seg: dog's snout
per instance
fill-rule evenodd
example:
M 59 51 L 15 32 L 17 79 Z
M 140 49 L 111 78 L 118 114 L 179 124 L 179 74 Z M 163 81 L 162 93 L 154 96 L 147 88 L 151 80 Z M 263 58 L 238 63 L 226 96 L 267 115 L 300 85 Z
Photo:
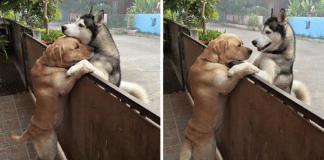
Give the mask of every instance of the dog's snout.
M 252 43 L 255 47 L 257 45 L 257 41 L 255 40 L 253 40 Z
M 65 26 L 61 26 L 62 33 L 63 32 L 68 28 Z

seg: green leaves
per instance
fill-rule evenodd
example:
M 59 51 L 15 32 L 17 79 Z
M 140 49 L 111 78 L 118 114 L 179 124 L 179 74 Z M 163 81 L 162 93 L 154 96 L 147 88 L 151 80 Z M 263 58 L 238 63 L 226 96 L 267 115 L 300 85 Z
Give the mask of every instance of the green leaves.
M 215 39 L 220 35 L 226 32 L 226 30 L 223 32 L 221 32 L 217 30 L 207 29 L 206 34 L 203 33 L 203 29 L 197 29 L 197 28 L 195 29 L 199 32 L 198 33 L 199 40 L 203 39 L 205 42 L 210 42 L 210 37 L 214 37 L 212 38 Z
M 5 55 L 6 59 L 7 61 L 8 59 L 8 55 L 5 49 L 5 45 L 6 45 L 10 42 L 4 39 L 5 38 L 4 35 L 0 35 L 0 49 L 5 53 L 1 53 L 0 51 L 0 55 L 1 54 Z
M 258 26 L 258 17 L 255 15 L 253 15 L 249 17 L 248 22 L 247 21 L 248 26 L 252 27 L 253 31 L 254 30 L 256 29 L 254 28 Z
M 50 42 L 51 44 L 54 43 L 54 40 L 51 38 L 55 37 L 56 39 L 59 38 L 59 37 L 64 35 L 61 30 L 50 29 L 48 34 L 46 34 L 46 29 L 38 29 L 41 33 L 41 38 L 42 40 L 46 40 Z
M 312 0 L 308 1 L 310 0 L 302 0 L 301 2 L 298 0 L 289 0 L 289 4 L 290 4 L 288 9 L 287 10 L 287 16 L 290 17 L 306 17 L 307 15 L 306 16 L 309 6 L 313 6 Z M 319 6 L 317 5 L 315 4 L 315 6 Z M 321 2 L 317 3 L 320 4 L 320 3 Z

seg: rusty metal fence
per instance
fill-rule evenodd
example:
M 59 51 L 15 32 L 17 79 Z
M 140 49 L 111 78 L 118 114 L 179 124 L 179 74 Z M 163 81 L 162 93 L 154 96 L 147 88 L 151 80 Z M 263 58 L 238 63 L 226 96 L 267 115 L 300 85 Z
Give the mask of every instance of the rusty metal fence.
M 181 54 L 182 50 L 182 41 L 180 35 L 181 32 L 183 32 L 190 36 L 195 38 L 198 39 L 198 34 L 197 30 L 188 27 L 184 25 L 179 24 L 175 22 L 164 18 L 164 33 L 165 45 L 166 47 L 164 49 L 169 51 L 172 55 L 171 63 L 175 66 L 175 71 L 177 75 L 179 75 L 178 79 L 179 79 L 181 85 L 184 87 L 184 80 L 182 76 L 183 74 L 183 58 Z
M 58 132 L 58 139 L 68 159 L 72 160 L 87 159 L 116 159 L 120 160 L 137 159 L 160 159 L 160 115 L 158 111 L 151 107 L 143 103 L 117 87 L 108 83 L 103 82 L 100 78 L 88 74 L 76 83 L 70 94 L 69 106 L 65 110 L 64 120 Z M 26 55 L 28 63 L 26 68 L 30 71 L 32 67 L 45 50 L 46 46 L 40 43 L 28 34 L 24 34 L 24 40 L 26 44 Z
M 323 159 L 324 155 L 324 134 L 323 130 L 324 126 L 323 113 L 317 113 L 317 110 L 303 103 L 294 97 L 260 78 L 254 75 L 245 78 L 239 82 L 234 90 L 230 93 L 224 113 L 222 125 L 218 131 L 216 137 L 217 141 L 217 145 L 224 159 L 229 160 L 252 159 Z M 187 87 L 190 92 L 190 88 L 187 77 L 190 67 L 206 46 L 196 41 L 186 34 L 182 33 L 184 64 L 185 78 Z

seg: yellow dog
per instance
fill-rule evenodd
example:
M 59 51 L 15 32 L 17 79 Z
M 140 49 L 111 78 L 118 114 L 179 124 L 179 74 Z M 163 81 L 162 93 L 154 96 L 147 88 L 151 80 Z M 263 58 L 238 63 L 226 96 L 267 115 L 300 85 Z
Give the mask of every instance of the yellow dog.
M 239 80 L 245 76 L 259 71 L 259 69 L 251 64 L 246 62 L 236 65 L 229 70 L 229 69 L 226 65 L 233 61 L 240 61 L 248 59 L 253 51 L 249 48 L 245 47 L 239 37 L 233 34 L 224 33 L 214 40 L 210 42 L 208 46 L 200 56 L 196 59 L 195 63 L 191 66 L 189 74 L 189 80 L 191 92 L 194 100 L 193 114 L 185 131 L 185 137 L 181 146 L 180 160 L 189 160 L 192 156 L 194 160 L 212 160 L 216 158 L 216 145 L 215 132 L 219 127 L 222 121 L 222 115 L 227 99 L 227 94 L 231 92 Z
M 34 94 L 36 98 L 36 104 L 34 114 L 31 119 L 31 121 L 23 135 L 19 136 L 11 135 L 12 140 L 15 142 L 24 142 L 33 139 L 36 141 L 35 147 L 38 157 L 45 160 L 54 160 L 57 149 L 57 138 L 56 131 L 60 125 L 63 119 L 63 113 L 65 108 L 69 93 L 77 80 L 84 74 L 92 72 L 101 74 L 100 72 L 85 59 L 89 59 L 94 55 L 93 48 L 82 44 L 76 38 L 64 37 L 58 39 L 54 44 L 49 46 L 40 58 L 36 62 L 31 71 L 31 81 Z M 72 66 L 68 71 L 68 69 L 71 65 Z

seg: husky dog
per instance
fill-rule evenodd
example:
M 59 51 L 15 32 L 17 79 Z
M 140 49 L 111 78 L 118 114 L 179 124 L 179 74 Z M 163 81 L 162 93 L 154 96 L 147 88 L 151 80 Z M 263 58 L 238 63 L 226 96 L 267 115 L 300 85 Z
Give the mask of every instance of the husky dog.
M 120 56 L 117 48 L 111 34 L 108 29 L 103 23 L 104 19 L 104 12 L 102 9 L 95 17 L 92 13 L 92 6 L 89 14 L 82 15 L 75 23 L 71 24 L 63 25 L 61 28 L 62 32 L 67 36 L 78 38 L 82 44 L 85 44 L 95 48 L 95 53 L 93 57 L 89 60 L 92 65 L 104 73 L 107 78 L 108 76 L 109 82 L 119 87 L 139 99 L 145 103 L 148 103 L 148 99 L 146 91 L 140 86 L 136 84 L 128 82 L 121 81 Z
M 253 62 L 254 65 L 262 70 L 256 75 L 258 75 L 272 84 L 290 94 L 291 93 L 295 95 L 298 99 L 309 105 L 310 105 L 310 98 L 308 89 L 300 82 L 293 80 L 293 66 L 295 59 L 295 48 L 296 43 L 294 31 L 288 23 L 287 18 L 285 13 L 285 9 L 282 8 L 279 13 L 277 18 L 273 14 L 273 9 L 271 13 L 271 16 L 264 24 L 263 28 L 261 29 L 262 33 L 259 37 L 252 41 L 252 44 L 261 52 Z

